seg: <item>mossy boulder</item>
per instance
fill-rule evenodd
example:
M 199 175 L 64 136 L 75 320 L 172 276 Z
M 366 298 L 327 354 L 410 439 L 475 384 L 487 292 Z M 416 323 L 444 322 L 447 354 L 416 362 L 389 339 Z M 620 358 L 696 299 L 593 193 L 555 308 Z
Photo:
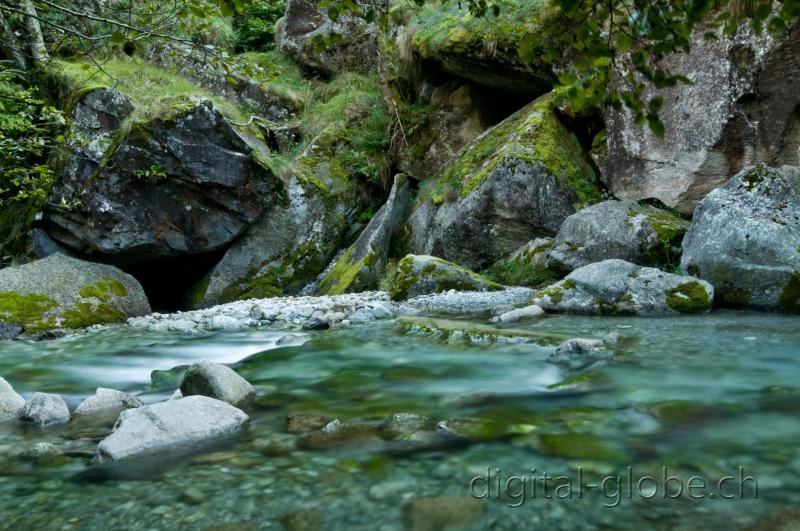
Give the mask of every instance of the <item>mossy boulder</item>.
M 329 17 L 328 7 L 320 6 L 318 0 L 286 0 L 286 16 L 278 22 L 276 29 L 276 42 L 278 49 L 309 69 L 319 72 L 326 75 L 331 75 L 345 69 L 349 70 L 366 71 L 379 68 L 378 26 L 376 22 L 368 22 L 356 15 L 344 12 L 334 20 Z M 365 11 L 375 8 L 370 1 L 357 0 L 349 3 Z M 388 0 L 380 0 L 377 4 L 388 4 Z
M 552 63 L 542 59 L 544 52 L 557 48 L 559 43 L 551 42 L 543 28 L 547 25 L 560 23 L 555 17 L 548 17 L 548 0 L 513 0 L 502 3 L 499 16 L 478 17 L 469 13 L 467 4 L 458 2 L 430 3 L 419 14 L 414 23 L 404 30 L 411 33 L 414 52 L 419 59 L 451 74 L 490 87 L 508 92 L 536 96 L 549 90 L 555 82 Z
M 715 290 L 708 282 L 692 277 L 668 273 L 655 268 L 644 267 L 618 259 L 609 259 L 582 267 L 572 272 L 563 280 L 537 292 L 532 296 L 531 303 L 536 304 L 548 311 L 592 315 L 618 314 L 627 315 L 666 315 L 704 313 L 711 309 Z
M 59 243 L 90 256 L 96 255 L 119 262 L 140 262 L 160 257 L 213 252 L 225 247 L 250 226 L 264 210 L 277 202 L 283 193 L 283 184 L 265 165 L 267 147 L 252 131 L 237 129 L 209 99 L 186 96 L 164 100 L 152 109 L 152 116 L 143 116 L 125 95 L 111 89 L 90 87 L 76 92 L 68 109 L 71 125 L 68 143 L 58 164 L 61 178 L 52 191 L 44 215 L 43 228 Z
M 375 215 L 353 245 L 348 248 L 343 255 L 320 281 L 317 293 L 323 295 L 336 295 L 349 292 L 366 291 L 377 287 L 386 268 L 392 238 L 404 220 L 411 196 L 408 179 L 405 175 L 399 174 L 395 178 L 389 197 L 386 202 Z
M 679 264 L 682 238 L 691 223 L 674 213 L 642 202 L 609 200 L 585 208 L 568 217 L 557 233 L 547 263 L 550 268 L 565 274 L 591 263 L 613 258 L 621 259 L 641 265 L 664 266 Z
M 107 324 L 125 321 L 129 317 L 150 314 L 150 307 L 142 288 L 133 277 L 112 266 L 88 262 L 58 254 L 49 257 L 25 265 L 0 269 L 0 321 L 17 324 L 30 333 L 42 332 L 56 328 L 81 328 L 96 324 Z
M 390 293 L 392 300 L 398 301 L 423 295 L 451 290 L 464 291 L 487 291 L 503 289 L 501 285 L 488 280 L 470 270 L 460 266 L 432 256 L 416 255 L 408 255 L 398 262 L 397 272 L 390 288 Z
M 693 222 L 683 242 L 682 270 L 708 281 L 715 287 L 718 304 L 725 306 L 800 313 L 800 168 L 786 166 L 779 169 L 761 165 L 746 169 L 735 176 L 727 185 L 712 192 L 700 203 L 695 211 Z
M 485 277 L 491 280 L 507 286 L 516 286 L 539 287 L 549 284 L 561 277 L 549 268 L 547 262 L 553 243 L 552 238 L 544 237 L 534 239 L 522 246 L 509 256 L 500 260 L 482 272 Z
M 600 201 L 602 196 L 597 186 L 596 177 L 577 139 L 561 122 L 552 107 L 552 98 L 548 96 L 539 99 L 484 133 L 468 146 L 434 178 L 423 182 L 409 222 L 411 251 L 420 254 L 432 254 L 474 269 L 482 269 L 507 256 L 534 237 L 554 235 L 566 218 L 582 206 Z

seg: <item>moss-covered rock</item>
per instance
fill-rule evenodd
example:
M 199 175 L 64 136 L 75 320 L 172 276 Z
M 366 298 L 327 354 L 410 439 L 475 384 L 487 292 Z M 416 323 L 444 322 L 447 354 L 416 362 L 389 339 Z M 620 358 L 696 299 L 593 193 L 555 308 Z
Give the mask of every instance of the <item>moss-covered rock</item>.
M 322 295 L 337 295 L 343 293 L 375 289 L 378 285 L 386 267 L 392 237 L 404 219 L 411 196 L 407 176 L 400 174 L 395 177 L 394 184 L 387 201 L 375 215 L 359 237 L 320 281 L 317 292 Z
M 468 269 L 435 257 L 420 255 L 407 255 L 398 263 L 397 272 L 390 290 L 391 299 L 398 301 L 422 295 L 450 290 L 465 291 L 482 291 L 502 289 L 502 286 L 486 279 Z
M 532 296 L 531 303 L 536 304 L 549 311 L 596 315 L 610 314 L 645 315 L 663 315 L 701 313 L 711 309 L 715 289 L 707 282 L 691 277 L 668 273 L 655 268 L 643 267 L 618 259 L 609 259 L 582 267 L 572 272 L 563 280 L 537 292 Z
M 411 230 L 410 246 L 413 252 L 437 255 L 475 269 L 484 268 L 507 256 L 534 237 L 554 235 L 567 216 L 583 205 L 594 203 L 602 199 L 595 175 L 578 141 L 561 122 L 552 107 L 552 98 L 548 96 L 539 99 L 483 134 L 468 146 L 434 178 L 423 182 L 409 223 Z
M 57 254 L 44 259 L 18 267 L 11 267 L 0 270 L 0 321 L 17 324 L 29 333 L 43 332 L 55 328 L 81 328 L 97 324 L 107 324 L 125 321 L 128 317 L 145 315 L 150 312 L 149 304 L 141 287 L 135 279 L 113 266 L 91 263 Z
M 800 169 L 786 166 L 777 170 L 763 165 L 746 169 L 732 179 L 729 184 L 710 193 L 697 207 L 692 224 L 683 242 L 682 270 L 708 281 L 714 286 L 719 304 L 734 307 L 800 313 L 800 253 L 796 252 L 800 244 Z
M 550 269 L 547 265 L 547 259 L 553 244 L 551 238 L 537 238 L 522 246 L 508 257 L 497 262 L 482 272 L 485 277 L 500 284 L 512 286 L 540 287 L 553 282 L 559 278 L 558 274 Z
M 553 433 L 551 434 L 541 434 L 536 436 L 534 447 L 543 454 L 567 459 L 616 462 L 624 462 L 627 457 L 625 449 L 617 444 L 589 434 L 579 433 Z
M 641 265 L 656 266 L 674 266 L 679 263 L 681 242 L 690 223 L 675 213 L 640 202 L 610 200 L 585 208 L 566 218 L 554 240 L 554 247 L 549 256 L 547 263 L 550 268 L 565 274 L 585 265 L 611 258 L 621 259 Z
M 547 91 L 555 81 L 551 63 L 541 58 L 546 52 L 557 48 L 558 44 L 550 41 L 542 28 L 547 25 L 560 23 L 556 18 L 547 16 L 548 0 L 513 0 L 502 3 L 500 16 L 476 17 L 469 13 L 467 5 L 456 2 L 428 3 L 405 31 L 411 32 L 414 51 L 420 59 L 459 77 L 466 78 L 486 86 L 510 92 L 536 96 Z

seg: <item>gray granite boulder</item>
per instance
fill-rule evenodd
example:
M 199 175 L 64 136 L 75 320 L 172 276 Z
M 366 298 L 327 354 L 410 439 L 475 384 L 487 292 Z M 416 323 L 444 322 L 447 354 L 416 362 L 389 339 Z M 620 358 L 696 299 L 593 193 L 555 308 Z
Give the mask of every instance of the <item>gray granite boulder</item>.
M 584 208 L 566 219 L 555 237 L 547 262 L 549 268 L 564 274 L 594 262 L 616 258 L 642 265 L 654 265 L 675 264 L 679 263 L 681 242 L 690 222 L 668 211 L 630 200 L 624 201 L 610 200 Z
M 99 387 L 95 394 L 82 401 L 76 408 L 73 413 L 73 417 L 89 416 L 101 414 L 105 414 L 118 413 L 126 409 L 141 407 L 144 404 L 137 398 L 127 393 L 112 389 Z
M 776 169 L 761 165 L 749 168 L 736 175 L 726 186 L 710 193 L 697 207 L 692 224 L 683 242 L 682 270 L 706 280 L 714 286 L 718 302 L 727 306 L 800 313 L 800 167 L 787 167 Z
M 4 378 L 0 377 L 0 422 L 4 421 L 15 420 L 19 417 L 25 405 L 25 401 Z
M 639 315 L 668 315 L 705 312 L 711 308 L 715 291 L 708 282 L 692 277 L 672 274 L 654 268 L 644 267 L 618 259 L 609 259 L 582 267 L 572 272 L 563 280 L 534 293 L 531 302 L 540 306 L 547 311 L 591 315 L 614 314 Z
M 20 421 L 43 427 L 65 423 L 69 421 L 70 415 L 69 409 L 62 397 L 58 395 L 36 392 L 25 403 L 19 417 Z
M 100 464 L 150 455 L 169 450 L 191 449 L 193 446 L 231 436 L 243 430 L 248 426 L 249 418 L 244 412 L 224 402 L 203 396 L 192 396 L 181 399 L 158 403 L 138 408 L 125 410 L 120 415 L 111 434 L 99 443 L 94 460 Z
M 227 366 L 205 360 L 191 365 L 187 370 L 180 387 L 183 397 L 188 397 L 194 395 L 200 395 L 214 398 L 238 407 L 245 405 L 253 401 L 255 397 L 255 390 L 252 385 Z
M 128 317 L 148 315 L 151 310 L 143 289 L 136 279 L 113 266 L 88 262 L 60 254 L 55 254 L 25 265 L 0 269 L 0 319 L 17 324 L 27 331 L 43 331 L 54 328 L 80 328 L 95 324 L 104 324 L 125 321 Z
M 390 292 L 391 298 L 396 301 L 404 300 L 422 295 L 452 290 L 461 291 L 488 291 L 501 290 L 502 286 L 486 279 L 468 269 L 432 256 L 408 255 L 398 263 L 397 272 L 391 283 Z

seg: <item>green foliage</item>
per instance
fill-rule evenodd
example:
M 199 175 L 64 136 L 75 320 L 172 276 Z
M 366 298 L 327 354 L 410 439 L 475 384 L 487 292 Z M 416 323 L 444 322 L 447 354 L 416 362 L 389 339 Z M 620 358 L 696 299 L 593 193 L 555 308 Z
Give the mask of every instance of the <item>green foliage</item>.
M 283 16 L 285 9 L 285 4 L 283 0 L 252 0 L 241 15 L 237 16 L 234 21 L 234 29 L 236 33 L 235 45 L 237 49 L 244 51 L 254 50 L 258 51 L 271 50 L 274 46 L 275 32 L 274 32 L 276 21 Z
M 47 312 L 57 307 L 57 303 L 52 299 L 42 294 L 35 293 L 23 294 L 16 292 L 1 292 L 0 297 L 0 320 L 17 324 L 27 331 L 32 331 L 36 329 L 52 327 L 53 316 L 48 316 Z

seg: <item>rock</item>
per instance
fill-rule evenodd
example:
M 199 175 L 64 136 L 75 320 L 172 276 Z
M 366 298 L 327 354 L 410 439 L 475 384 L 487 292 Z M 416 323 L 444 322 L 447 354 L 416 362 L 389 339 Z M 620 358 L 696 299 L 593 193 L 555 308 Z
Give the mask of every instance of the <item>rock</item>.
M 690 223 L 668 211 L 633 201 L 621 201 L 611 200 L 587 207 L 568 217 L 555 237 L 547 262 L 549 269 L 565 274 L 589 264 L 607 259 L 615 258 L 642 265 L 654 266 L 676 264 L 680 261 L 680 248 L 683 237 Z
M 420 181 L 427 179 L 435 175 L 466 146 L 474 140 L 491 125 L 490 118 L 485 111 L 486 105 L 483 100 L 488 97 L 471 85 L 465 84 L 450 93 L 441 101 L 436 103 L 426 114 L 423 125 L 415 127 L 414 132 L 409 132 L 407 149 L 399 149 L 396 156 L 398 167 L 405 173 Z
M 49 198 L 43 225 L 53 239 L 73 250 L 119 263 L 140 263 L 157 258 L 188 254 L 208 253 L 224 248 L 245 231 L 263 211 L 276 203 L 284 186 L 264 164 L 268 149 L 261 140 L 232 126 L 210 100 L 184 97 L 164 103 L 162 111 L 155 116 L 139 116 L 125 96 L 111 89 L 101 88 L 83 93 L 69 114 L 73 119 L 69 138 L 75 138 L 62 163 L 63 171 Z M 62 200 L 71 208 L 61 208 Z
M 620 198 L 655 198 L 686 214 L 691 213 L 697 202 L 746 166 L 760 162 L 798 165 L 797 145 L 800 141 L 800 129 L 796 110 L 800 104 L 800 92 L 795 89 L 800 81 L 800 25 L 795 24 L 778 40 L 767 33 L 755 37 L 748 25 L 743 25 L 735 35 L 723 36 L 716 40 L 705 40 L 707 28 L 700 26 L 691 37 L 689 52 L 671 55 L 659 66 L 688 77 L 693 83 L 657 90 L 665 104 L 658 114 L 667 131 L 662 139 L 637 124 L 629 111 L 607 108 L 604 112 L 608 135 L 607 163 L 602 169 L 603 178 L 612 194 Z M 656 88 L 645 92 L 642 97 L 646 101 L 656 94 Z
M 195 289 L 191 306 L 196 308 L 207 307 L 226 302 L 255 298 L 267 298 L 285 295 L 295 295 L 322 272 L 344 242 L 345 233 L 356 211 L 356 186 L 350 181 L 324 177 L 324 172 L 314 172 L 309 168 L 295 166 L 286 186 L 288 203 L 277 205 L 262 216 L 241 239 L 234 243 L 205 279 Z
M 326 75 L 332 75 L 342 70 L 370 71 L 379 67 L 378 27 L 376 23 L 368 23 L 363 19 L 353 14 L 343 13 L 334 21 L 329 18 L 327 8 L 317 5 L 317 0 L 286 0 L 286 16 L 279 23 L 279 28 L 276 32 L 276 42 L 278 49 L 302 65 Z M 360 0 L 353 2 L 366 10 L 374 8 L 369 1 Z M 333 42 L 321 47 L 319 39 L 333 38 Z M 379 0 L 377 4 L 385 4 L 384 0 Z M 386 7 L 380 8 L 376 6 L 376 12 Z
M 416 432 L 430 430 L 434 427 L 433 420 L 429 417 L 422 416 L 412 413 L 396 413 L 388 417 L 383 423 L 380 428 L 381 436 L 387 439 L 395 439 L 406 438 L 412 435 Z
M 544 309 L 536 305 L 530 305 L 525 307 L 509 311 L 502 314 L 491 319 L 492 322 L 503 323 L 514 322 L 529 319 L 536 319 L 545 315 Z
M 569 366 L 572 369 L 581 369 L 597 361 L 612 356 L 608 349 L 616 346 L 619 339 L 619 334 L 613 333 L 602 339 L 570 339 L 560 344 L 549 358 L 552 362 Z
M 144 404 L 137 398 L 129 394 L 117 390 L 99 387 L 96 391 L 95 395 L 89 397 L 81 402 L 73 412 L 73 417 L 88 416 L 102 414 L 118 413 L 125 409 L 141 407 Z
M 57 456 L 62 454 L 61 450 L 54 444 L 46 442 L 38 442 L 34 444 L 24 452 L 23 456 L 29 459 L 38 459 L 44 457 L 50 457 Z
M 25 401 L 4 378 L 0 377 L 0 422 L 12 420 L 16 420 L 21 413 L 25 405 Z
M 163 451 L 184 448 L 232 435 L 246 428 L 250 418 L 242 411 L 224 402 L 203 396 L 191 396 L 182 399 L 158 403 L 123 411 L 120 415 L 111 434 L 100 442 L 94 459 L 96 463 L 105 463 L 143 456 Z
M 58 395 L 36 392 L 25 403 L 19 417 L 20 421 L 33 424 L 42 427 L 65 423 L 69 421 L 70 417 L 69 409 L 62 397 Z
M 207 499 L 203 492 L 195 487 L 188 487 L 179 494 L 178 499 L 184 503 L 188 505 L 200 505 Z
M 264 436 L 261 436 L 253 442 L 253 447 L 258 451 L 267 456 L 278 456 L 290 454 L 297 450 L 297 437 L 291 434 L 279 433 L 271 433 Z
M 501 328 L 481 323 L 472 323 L 468 321 L 414 316 L 404 316 L 397 319 L 399 325 L 408 331 L 422 333 L 447 342 L 465 341 L 480 344 L 487 344 L 497 342 L 520 343 L 534 343 L 547 346 L 556 345 L 566 340 L 565 336 L 556 334 L 537 332 L 523 329 Z
M 229 367 L 206 360 L 202 360 L 191 365 L 187 370 L 180 388 L 183 396 L 201 395 L 217 399 L 237 407 L 251 403 L 255 397 L 255 390 L 253 386 Z
M 568 394 L 572 395 L 577 393 L 582 394 L 606 390 L 612 387 L 610 379 L 603 372 L 587 371 L 572 375 L 559 382 L 549 385 L 548 389 L 554 392 Z M 596 359 L 584 360 L 577 359 L 574 364 L 575 368 L 585 367 L 596 361 Z
M 486 504 L 476 499 L 468 497 L 438 496 L 436 497 L 417 497 L 408 502 L 403 508 L 403 519 L 407 529 L 411 531 L 437 531 L 445 529 L 456 529 L 478 523 L 486 513 Z
M 324 450 L 349 446 L 355 446 L 364 447 L 372 443 L 380 443 L 377 426 L 361 424 L 345 424 L 338 419 L 334 419 L 320 429 L 304 434 L 297 439 L 298 448 L 314 450 Z
M 286 427 L 286 432 L 293 434 L 297 434 L 311 431 L 321 429 L 331 421 L 330 418 L 320 415 L 309 413 L 292 413 L 287 416 Z
M 408 255 L 398 263 L 397 273 L 392 282 L 390 289 L 390 295 L 393 300 L 397 301 L 432 293 L 437 293 L 450 290 L 467 291 L 490 291 L 503 289 L 500 285 L 490 281 L 467 269 L 432 256 Z
M 386 202 L 378 211 L 353 245 L 349 247 L 336 263 L 320 281 L 317 290 L 319 295 L 335 295 L 350 292 L 359 292 L 377 288 L 381 277 L 385 270 L 391 241 L 400 224 L 404 221 L 411 195 L 408 179 L 405 175 L 400 174 L 395 177 L 390 194 Z
M 15 339 L 21 335 L 23 331 L 22 327 L 16 324 L 11 323 L 7 323 L 0 321 L 0 340 L 11 340 Z
M 800 313 L 800 168 L 784 167 L 776 170 L 762 165 L 746 169 L 738 174 L 724 187 L 713 191 L 700 203 L 695 211 L 693 222 L 683 242 L 682 270 L 710 282 L 714 287 L 717 299 L 722 305 L 776 311 Z
M 462 316 L 468 314 L 481 314 L 499 311 L 509 311 L 527 304 L 534 290 L 528 288 L 516 287 L 499 291 L 473 292 L 461 292 L 451 291 L 419 296 L 405 301 L 399 308 L 399 313 L 412 314 L 420 313 L 439 314 L 445 314 Z
M 317 509 L 302 509 L 287 513 L 281 517 L 280 522 L 287 531 L 318 531 L 324 528 L 324 521 L 322 512 Z
M 410 34 L 403 39 L 412 39 L 414 53 L 428 66 L 432 64 L 442 70 L 458 77 L 468 79 L 485 86 L 527 96 L 538 96 L 550 89 L 555 81 L 552 66 L 540 58 L 541 53 L 535 53 L 529 58 L 522 59 L 522 46 L 526 45 L 538 50 L 551 49 L 559 45 L 551 41 L 541 29 L 544 25 L 557 24 L 558 20 L 547 19 L 544 4 L 536 2 L 510 2 L 503 5 L 499 16 L 473 17 L 465 7 L 456 3 L 447 3 L 431 7 L 430 15 L 411 16 L 415 23 L 406 30 Z
M 524 244 L 509 256 L 500 260 L 481 273 L 488 278 L 503 285 L 537 287 L 551 283 L 559 278 L 556 273 L 550 270 L 547 265 L 548 258 L 553 245 L 553 239 L 548 237 L 539 237 Z
M 25 265 L 0 269 L 0 318 L 17 323 L 27 332 L 40 332 L 56 328 L 80 328 L 96 324 L 105 324 L 125 321 L 130 316 L 142 316 L 150 313 L 150 306 L 142 288 L 136 279 L 113 266 L 92 263 L 58 254 Z
M 551 107 L 552 97 L 546 96 L 537 100 L 484 133 L 468 146 L 436 176 L 423 182 L 408 222 L 410 237 L 408 245 L 412 253 L 434 255 L 476 270 L 484 268 L 507 256 L 534 237 L 554 235 L 567 216 L 575 212 L 576 207 L 598 201 L 601 197 L 593 170 L 579 144 L 559 120 Z
M 653 268 L 643 267 L 618 259 L 609 259 L 582 267 L 574 271 L 563 280 L 537 292 L 532 297 L 531 302 L 540 306 L 547 311 L 592 315 L 615 314 L 640 315 L 664 315 L 706 312 L 711 308 L 715 289 L 707 282 L 693 277 L 672 274 Z

